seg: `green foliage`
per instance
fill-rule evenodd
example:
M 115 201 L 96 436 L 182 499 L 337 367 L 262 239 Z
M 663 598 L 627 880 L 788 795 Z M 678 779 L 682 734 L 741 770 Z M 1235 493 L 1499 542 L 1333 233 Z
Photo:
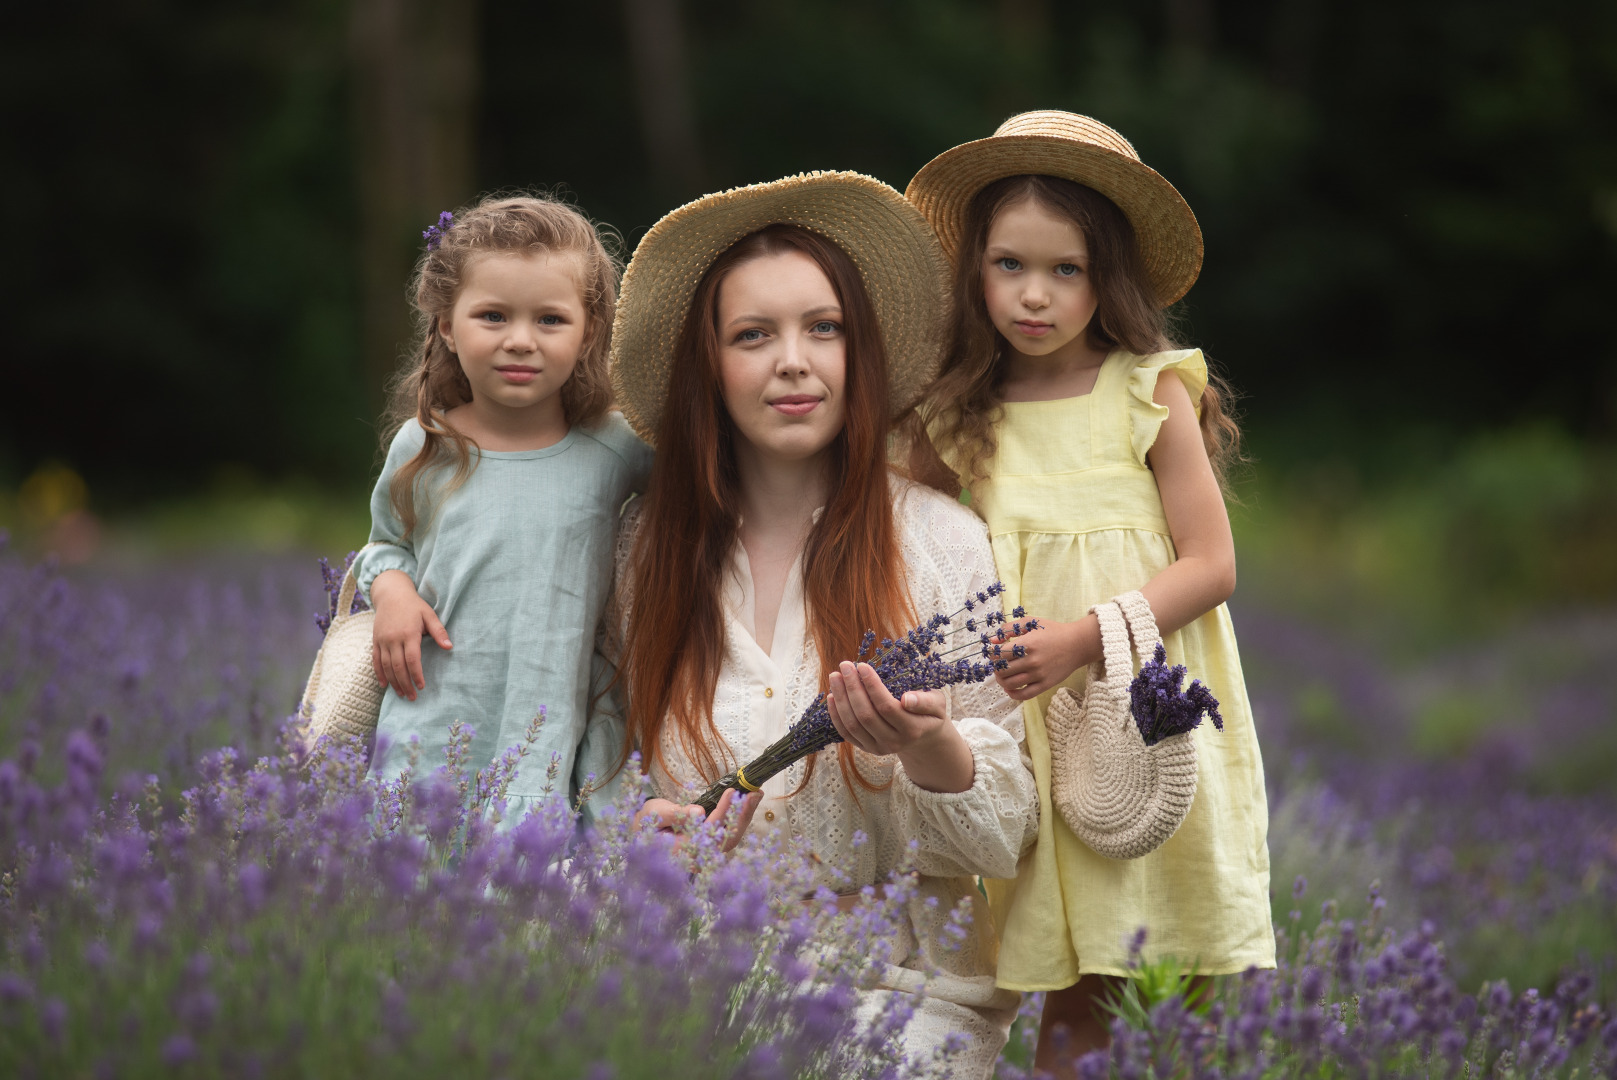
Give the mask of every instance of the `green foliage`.
M 1024 108 L 1059 107 L 1092 114 L 1118 127 L 1191 201 L 1206 234 L 1204 276 L 1181 308 L 1184 338 L 1209 347 L 1249 397 L 1257 429 L 1295 439 L 1299 457 L 1368 460 L 1389 432 L 1429 424 L 1460 431 L 1545 415 L 1577 432 L 1597 431 L 1617 410 L 1603 308 L 1617 285 L 1617 138 L 1613 138 L 1617 12 L 1596 0 L 1524 5 L 1505 0 L 1217 5 L 889 0 L 679 3 L 697 179 L 660 175 L 645 144 L 625 18 L 633 5 L 575 5 L 541 11 L 510 0 L 481 5 L 481 147 L 471 138 L 476 189 L 563 184 L 589 212 L 635 239 L 664 211 L 699 192 L 813 168 L 859 168 L 901 187 L 924 161 Z M 361 210 L 376 210 L 378 193 L 358 190 L 353 104 L 359 92 L 350 5 L 284 0 L 249 7 L 103 3 L 32 11 L 0 45 L 0 71 L 23 152 L 0 186 L 19 216 L 4 285 L 25 318 L 12 345 L 12 398 L 25 403 L 0 435 L 0 469 L 21 477 L 52 456 L 79 468 L 97 489 L 195 490 L 221 460 L 273 474 L 333 475 L 356 483 L 371 469 L 379 386 L 363 372 L 358 307 Z M 566 42 L 548 51 L 543 85 L 532 82 L 532 42 Z
M 1617 599 L 1617 563 L 1608 554 L 1617 547 L 1617 449 L 1579 442 L 1557 427 L 1537 425 L 1486 433 L 1447 447 L 1411 445 L 1409 460 L 1373 479 L 1346 459 L 1287 466 L 1288 456 L 1268 453 L 1247 478 L 1232 517 L 1249 595 L 1284 597 L 1284 606 L 1400 644 L 1426 644 L 1495 631 L 1530 612 L 1608 604 Z M 1453 728 L 1453 716 L 1433 722 Z
M 1215 981 L 1199 974 L 1196 963 L 1186 964 L 1174 956 L 1163 956 L 1150 961 L 1137 958 L 1130 966 L 1128 978 L 1120 982 L 1116 991 L 1102 1002 L 1102 1007 L 1109 1013 L 1138 1030 L 1149 1030 L 1151 1026 L 1151 1013 L 1159 1005 L 1177 998 L 1190 1011 L 1205 1015 L 1211 1007 L 1214 997 L 1212 990 Z

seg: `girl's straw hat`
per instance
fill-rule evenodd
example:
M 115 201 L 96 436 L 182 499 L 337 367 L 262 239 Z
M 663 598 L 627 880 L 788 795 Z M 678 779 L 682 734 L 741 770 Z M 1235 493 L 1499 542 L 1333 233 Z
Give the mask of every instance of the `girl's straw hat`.
M 796 224 L 827 237 L 847 254 L 858 269 L 873 306 L 888 354 L 890 403 L 896 415 L 911 406 L 938 370 L 946 337 L 950 269 L 931 227 L 911 203 L 886 183 L 855 172 L 814 172 L 708 195 L 669 212 L 641 240 L 624 275 L 613 329 L 612 378 L 617 401 L 630 425 L 649 443 L 655 439 L 666 397 L 675 345 L 701 278 L 717 257 L 739 240 L 773 223 Z
M 905 194 L 930 220 L 951 258 L 955 257 L 962 241 L 967 210 L 974 196 L 990 183 L 1014 175 L 1043 174 L 1080 182 L 1113 200 L 1132 224 L 1148 275 L 1163 307 L 1180 299 L 1197 279 L 1203 256 L 1202 236 L 1195 216 L 1182 196 L 1165 178 L 1141 162 L 1132 145 L 1115 130 L 1091 118 L 1055 109 L 1018 114 L 1005 121 L 991 137 L 962 144 L 934 158 L 913 177 Z

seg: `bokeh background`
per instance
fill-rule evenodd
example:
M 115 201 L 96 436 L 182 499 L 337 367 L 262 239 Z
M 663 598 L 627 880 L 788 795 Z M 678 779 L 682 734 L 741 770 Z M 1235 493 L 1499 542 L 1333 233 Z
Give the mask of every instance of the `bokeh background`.
M 1278 919 L 1290 918 L 1293 876 L 1310 876 L 1307 908 L 1323 895 L 1363 907 L 1371 880 L 1400 920 L 1437 919 L 1462 977 L 1547 986 L 1573 963 L 1617 979 L 1617 691 L 1617 357 L 1609 324 L 1617 287 L 1617 6 L 1598 0 L 1155 0 L 627 0 L 597 5 L 460 0 L 271 0 L 233 4 L 103 1 L 14 11 L 0 49 L 9 163 L 0 176 L 10 232 L 0 270 L 14 313 L 5 351 L 9 403 L 0 431 L 0 517 L 14 574 L 48 554 L 87 613 L 111 595 L 129 633 L 151 637 L 151 655 L 108 644 L 107 699 L 126 713 L 125 764 L 182 778 L 206 744 L 264 745 L 291 704 L 319 637 L 305 618 L 323 599 L 313 561 L 363 542 L 382 390 L 408 333 L 404 283 L 424 229 L 441 211 L 498 188 L 558 188 L 632 244 L 666 210 L 703 192 L 814 168 L 858 168 L 901 188 L 928 158 L 1026 108 L 1071 108 L 1113 124 L 1186 195 L 1206 231 L 1205 270 L 1177 312 L 1182 338 L 1204 347 L 1239 389 L 1251 460 L 1234 489 L 1242 583 L 1233 603 L 1271 777 Z M 0 721 L 0 753 L 103 699 L 13 677 Z

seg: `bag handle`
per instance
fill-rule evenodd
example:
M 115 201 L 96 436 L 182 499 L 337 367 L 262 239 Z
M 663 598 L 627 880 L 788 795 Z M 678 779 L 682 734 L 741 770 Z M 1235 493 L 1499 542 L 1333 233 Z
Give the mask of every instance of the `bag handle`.
M 355 553 L 355 558 L 346 571 L 337 596 L 336 609 L 328 633 L 337 626 L 339 622 L 345 621 L 352 616 L 352 606 L 357 587 L 357 578 L 354 570 L 362 553 L 376 547 L 393 546 L 384 541 L 373 541 L 366 544 Z
M 1138 655 L 1142 663 L 1150 658 L 1161 641 L 1161 636 L 1149 603 L 1140 591 L 1134 590 L 1091 608 L 1100 623 L 1104 658 L 1091 669 L 1091 682 L 1102 681 L 1110 684 L 1125 685 L 1132 680 L 1134 672 L 1133 655 Z
M 1135 590 L 1114 599 L 1128 625 L 1129 634 L 1132 638 L 1135 652 L 1143 663 L 1150 659 L 1157 645 L 1162 643 L 1161 635 L 1149 603 L 1140 591 Z
M 1091 682 L 1125 685 L 1132 679 L 1133 673 L 1130 652 L 1128 625 L 1116 600 L 1096 605 L 1092 609 L 1100 624 L 1103 650 L 1103 657 L 1097 666 L 1103 669 L 1097 673 L 1092 665 Z

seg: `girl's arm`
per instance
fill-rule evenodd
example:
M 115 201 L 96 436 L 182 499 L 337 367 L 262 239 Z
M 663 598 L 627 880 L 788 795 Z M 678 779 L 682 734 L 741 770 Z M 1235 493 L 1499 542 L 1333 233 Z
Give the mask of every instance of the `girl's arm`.
M 448 651 L 452 645 L 443 625 L 430 605 L 420 597 L 409 574 L 399 569 L 381 571 L 371 585 L 372 605 L 376 613 L 373 629 L 373 670 L 381 684 L 391 687 L 401 696 L 413 701 L 426 684 L 421 664 L 421 640 L 428 635 L 440 647 Z
M 1147 457 L 1156 479 L 1178 559 L 1141 587 L 1164 637 L 1223 603 L 1235 591 L 1236 571 L 1233 540 L 1222 493 L 1207 455 L 1190 395 L 1176 373 L 1168 369 L 1159 376 L 1152 399 L 1170 410 Z M 1027 701 L 1057 686 L 1079 668 L 1101 659 L 1099 622 L 1092 613 L 1073 623 L 1046 623 L 1016 640 L 1026 648 L 1026 655 L 1013 661 L 995 676 L 1011 697 Z
M 406 424 L 393 439 L 385 464 L 371 496 L 371 544 L 360 553 L 354 567 L 357 584 L 376 614 L 373 629 L 373 670 L 380 684 L 391 687 L 401 696 L 413 701 L 425 683 L 420 661 L 422 637 L 429 635 L 444 650 L 452 646 L 444 628 L 431 606 L 419 596 L 415 584 L 418 567 L 413 544 L 404 537 L 404 525 L 395 514 L 391 499 L 391 483 L 396 470 L 418 453 L 423 438 L 419 427 L 413 422 Z

